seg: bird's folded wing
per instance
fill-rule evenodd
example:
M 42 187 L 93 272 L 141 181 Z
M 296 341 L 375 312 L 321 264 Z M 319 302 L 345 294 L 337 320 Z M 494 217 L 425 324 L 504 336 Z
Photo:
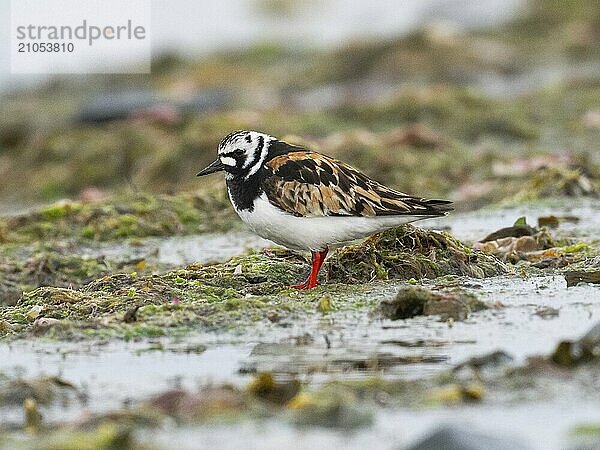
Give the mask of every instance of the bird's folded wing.
M 428 200 L 414 197 L 388 188 L 372 180 L 357 170 L 341 162 L 315 152 L 305 151 L 297 151 L 275 157 L 266 163 L 266 168 L 269 173 L 262 185 L 269 201 L 274 205 L 296 216 L 363 216 L 367 217 L 397 215 L 439 216 L 451 209 L 449 202 L 441 200 Z

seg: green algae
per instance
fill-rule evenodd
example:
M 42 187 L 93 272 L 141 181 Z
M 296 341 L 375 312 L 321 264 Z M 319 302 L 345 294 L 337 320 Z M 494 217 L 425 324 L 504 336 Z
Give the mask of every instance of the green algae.
M 119 271 L 148 273 L 162 268 L 161 264 L 152 262 L 147 264 L 146 259 L 138 258 L 132 259 L 124 256 L 108 257 L 102 255 L 95 257 L 86 255 L 86 251 L 82 251 L 80 244 L 71 240 L 66 239 L 59 242 L 36 242 L 19 244 L 15 243 L 0 245 L 0 305 L 14 305 L 23 292 L 32 290 L 41 286 L 51 286 L 61 288 L 78 288 L 97 278 Z
M 275 317 L 313 314 L 358 308 L 374 308 L 376 303 L 360 294 L 370 288 L 363 283 L 375 279 L 434 277 L 451 274 L 481 277 L 504 273 L 506 268 L 495 258 L 471 250 L 447 234 L 420 230 L 411 226 L 404 226 L 371 238 L 361 244 L 343 248 L 326 263 L 325 271 L 330 281 L 311 291 L 299 292 L 287 287 L 301 279 L 307 268 L 305 260 L 287 251 L 275 250 L 269 256 L 259 251 L 233 258 L 226 263 L 207 265 L 193 264 L 185 268 L 160 274 L 146 275 L 135 272 L 127 274 L 106 274 L 78 288 L 44 286 L 24 293 L 15 305 L 0 311 L 0 319 L 8 322 L 7 333 L 17 335 L 35 330 L 34 319 L 27 313 L 36 307 L 36 317 L 59 320 L 41 329 L 48 338 L 75 335 L 88 336 L 112 334 L 127 339 L 162 336 L 192 329 L 234 329 L 262 321 L 270 321 Z
M 19 243 L 34 242 L 40 239 L 77 239 L 102 241 L 153 236 L 168 236 L 231 229 L 233 214 L 222 189 L 198 192 L 184 193 L 175 196 L 140 194 L 114 197 L 107 201 L 92 203 L 77 201 L 62 201 L 40 209 L 7 218 L 0 219 L 5 231 L 3 241 L 7 243 Z
M 109 330 L 128 339 L 158 336 L 168 333 L 174 327 L 235 327 L 238 322 L 252 323 L 263 318 L 267 311 L 278 308 L 279 304 L 306 306 L 304 302 L 286 302 L 286 297 L 292 294 L 286 287 L 301 271 L 301 263 L 292 264 L 282 259 L 271 259 L 259 254 L 235 258 L 228 263 L 209 266 L 190 266 L 186 269 L 150 276 L 123 274 L 108 275 L 97 279 L 79 289 L 43 287 L 24 293 L 17 305 L 2 310 L 0 314 L 22 331 L 31 330 L 33 324 L 26 311 L 37 305 L 43 306 L 39 316 L 61 320 L 62 327 L 54 327 L 49 333 L 78 333 L 94 335 L 97 330 L 101 334 Z M 132 306 L 137 307 L 136 322 L 125 324 L 124 317 Z M 257 284 L 248 283 L 247 277 L 265 277 L 265 282 Z M 241 276 L 233 274 L 239 265 L 243 267 Z M 266 297 L 283 292 L 282 296 Z
M 68 429 L 58 430 L 46 436 L 40 438 L 35 448 L 46 450 L 94 450 L 98 449 L 103 450 L 117 449 L 134 450 L 150 450 L 155 447 L 140 444 L 134 437 L 134 427 L 107 420 L 99 425 L 85 429 Z
M 600 423 L 583 423 L 574 426 L 570 432 L 571 435 L 576 436 L 600 437 Z
M 544 168 L 535 172 L 526 181 L 519 191 L 517 192 L 512 201 L 519 203 L 551 197 L 579 197 L 583 196 L 598 197 L 598 180 L 585 175 L 580 169 L 576 169 L 560 168 Z

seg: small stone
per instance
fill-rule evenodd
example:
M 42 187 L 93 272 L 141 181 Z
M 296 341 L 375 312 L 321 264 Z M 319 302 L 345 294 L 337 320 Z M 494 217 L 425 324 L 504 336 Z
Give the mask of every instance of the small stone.
M 596 358 L 600 357 L 600 322 L 598 322 L 581 338 L 576 342 L 581 350 L 582 354 L 589 358 Z
M 462 369 L 460 368 L 468 367 L 479 370 L 502 367 L 515 359 L 511 355 L 501 350 L 498 350 L 481 356 L 473 357 L 457 365 L 453 370 L 456 371 Z
M 269 403 L 280 405 L 285 405 L 296 396 L 300 389 L 300 383 L 294 379 L 277 379 L 270 373 L 259 373 L 249 384 L 247 390 L 253 396 Z
M 124 323 L 129 323 L 136 322 L 137 320 L 137 313 L 141 306 L 142 305 L 136 305 L 125 312 L 123 319 Z
M 5 333 L 7 333 L 13 330 L 13 326 L 8 322 L 5 320 L 0 320 L 0 334 Z
M 494 254 L 497 252 L 498 248 L 498 243 L 495 241 L 491 241 L 487 242 L 479 242 L 474 244 L 474 248 L 482 251 L 483 252 L 490 254 Z
M 436 315 L 440 316 L 442 320 L 446 321 L 451 318 L 454 320 L 465 320 L 471 312 L 486 309 L 487 305 L 476 298 L 474 294 L 460 290 L 434 291 L 419 287 L 414 286 L 410 286 L 399 291 L 395 298 L 381 301 L 379 306 L 379 310 L 382 315 L 387 318 L 393 320 L 405 319 L 420 315 Z
M 513 246 L 514 251 L 521 252 L 531 252 L 537 250 L 538 248 L 536 240 L 530 236 L 524 236 L 517 239 L 514 243 L 514 248 Z
M 241 275 L 242 273 L 242 265 L 240 264 L 238 264 L 235 268 L 233 272 L 233 275 Z
M 558 345 L 554 352 L 551 356 L 552 361 L 559 366 L 564 367 L 570 368 L 575 366 L 577 362 L 577 358 L 573 353 L 573 343 L 569 341 L 561 341 Z
M 485 392 L 483 386 L 478 383 L 470 383 L 466 385 L 451 384 L 432 391 L 427 400 L 430 404 L 456 404 L 466 402 L 477 402 L 482 400 Z
M 495 232 L 490 234 L 479 242 L 486 242 L 503 239 L 503 238 L 512 237 L 533 236 L 537 230 L 526 224 L 518 224 L 518 220 L 513 226 L 500 229 Z
M 33 330 L 36 332 L 44 332 L 56 325 L 60 324 L 60 320 L 53 318 L 39 317 L 34 321 L 33 326 Z

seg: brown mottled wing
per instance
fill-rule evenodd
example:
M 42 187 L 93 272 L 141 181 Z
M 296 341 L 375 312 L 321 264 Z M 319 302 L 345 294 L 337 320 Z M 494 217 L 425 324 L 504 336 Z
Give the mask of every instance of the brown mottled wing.
M 383 216 L 396 215 L 441 216 L 451 209 L 450 202 L 442 200 L 429 200 L 418 198 L 390 189 L 371 179 L 357 170 L 341 162 L 315 152 L 305 151 L 297 151 L 275 157 L 266 163 L 266 167 L 270 174 L 263 182 L 263 188 L 270 202 L 274 205 L 296 216 Z

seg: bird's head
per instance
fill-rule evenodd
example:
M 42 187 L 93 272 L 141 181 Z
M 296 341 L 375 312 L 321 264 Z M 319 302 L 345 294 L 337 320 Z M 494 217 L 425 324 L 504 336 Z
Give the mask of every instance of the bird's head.
M 254 131 L 236 131 L 226 136 L 219 145 L 218 150 L 218 156 L 216 160 L 204 169 L 199 172 L 196 176 L 202 176 L 221 171 L 225 171 L 226 178 L 231 179 L 235 177 L 241 177 L 246 179 L 258 172 L 260 168 L 266 161 L 270 142 L 276 140 L 271 136 Z

